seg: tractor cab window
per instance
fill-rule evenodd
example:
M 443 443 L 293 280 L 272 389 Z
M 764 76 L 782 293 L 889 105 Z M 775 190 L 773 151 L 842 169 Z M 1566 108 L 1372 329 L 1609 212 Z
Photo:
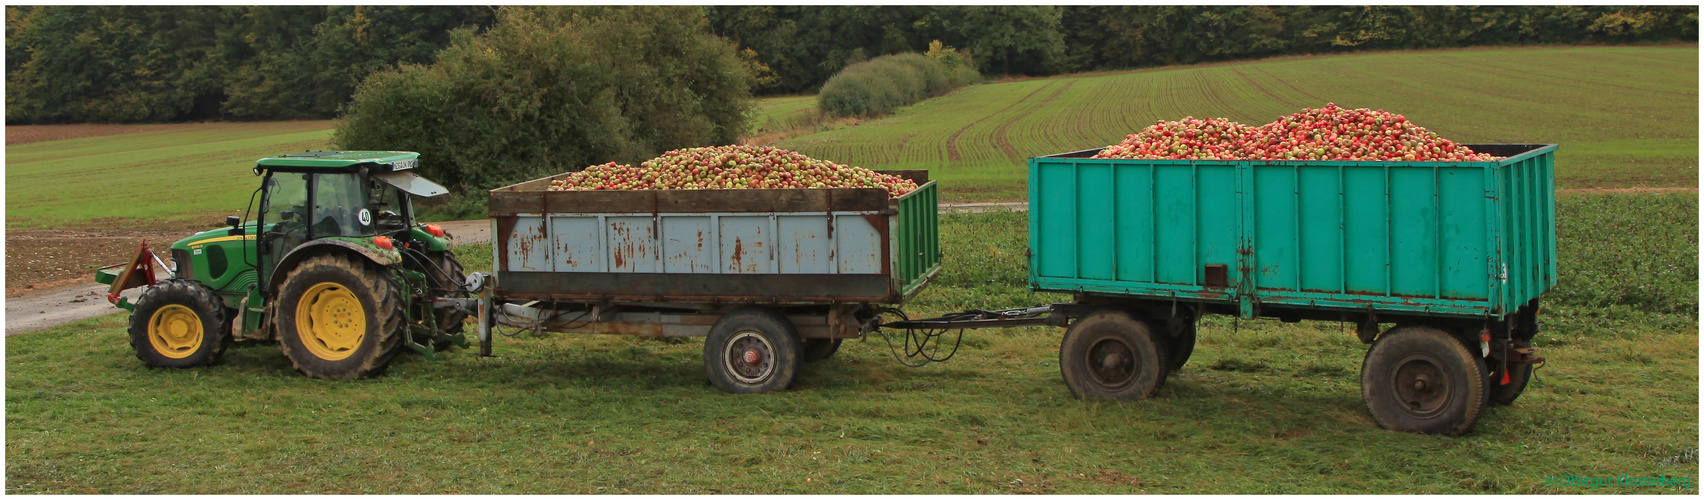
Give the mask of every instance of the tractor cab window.
M 367 193 L 362 184 L 362 176 L 351 174 L 319 174 L 314 176 L 314 186 L 312 222 L 313 237 L 332 236 L 366 236 L 375 234 L 374 217 L 367 205 Z
M 377 232 L 386 233 L 406 229 L 405 209 L 408 198 L 395 187 L 385 182 L 371 178 L 368 182 L 368 195 L 369 205 Z
M 260 209 L 261 218 L 271 226 L 266 239 L 266 252 L 274 261 L 298 245 L 306 241 L 306 226 L 308 218 L 308 200 L 307 191 L 310 174 L 296 173 L 275 173 L 266 179 Z

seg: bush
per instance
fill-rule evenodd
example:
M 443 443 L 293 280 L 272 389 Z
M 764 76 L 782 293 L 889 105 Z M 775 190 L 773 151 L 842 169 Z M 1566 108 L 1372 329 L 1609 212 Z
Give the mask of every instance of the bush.
M 407 65 L 372 75 L 359 86 L 332 140 L 342 149 L 418 150 L 424 175 L 465 190 L 480 189 L 605 162 L 636 163 L 670 149 L 734 142 L 745 126 L 751 76 L 730 43 L 709 33 L 699 10 L 691 7 L 594 7 L 572 8 L 504 7 L 498 14 L 498 23 L 486 34 L 459 29 L 432 65 Z
M 968 55 L 940 48 L 938 41 L 932 44 L 932 57 L 914 53 L 889 55 L 850 65 L 827 81 L 818 95 L 818 107 L 825 115 L 869 117 L 887 114 L 900 107 L 928 98 L 942 95 L 964 85 L 975 82 L 980 77 L 968 59 Z

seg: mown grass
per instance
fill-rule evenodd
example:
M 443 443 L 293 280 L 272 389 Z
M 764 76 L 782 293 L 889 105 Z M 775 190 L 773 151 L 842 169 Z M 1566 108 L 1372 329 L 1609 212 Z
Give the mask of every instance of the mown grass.
M 1549 475 L 1698 478 L 1697 296 L 1696 250 L 1697 197 L 1573 195 L 1560 198 L 1561 286 L 1549 294 L 1538 346 L 1549 361 L 1516 405 L 1490 409 L 1467 436 L 1451 438 L 1384 432 L 1366 417 L 1357 388 L 1363 347 L 1348 329 L 1335 323 L 1206 320 L 1195 356 L 1155 398 L 1133 404 L 1073 399 L 1057 374 L 1058 329 L 1041 328 L 971 331 L 955 359 L 914 370 L 898 366 L 879 337 L 848 342 L 835 358 L 808 366 L 793 391 L 740 397 L 716 392 L 705 380 L 698 341 L 562 335 L 497 339 L 497 358 L 481 359 L 468 349 L 451 351 L 439 362 L 403 355 L 385 377 L 328 383 L 296 375 L 272 344 L 235 348 L 221 366 L 192 370 L 143 369 L 124 343 L 123 316 L 115 315 L 6 339 L 6 487 L 8 493 L 1454 493 L 1697 492 L 1645 487 L 1577 488 L 1545 484 Z M 1025 289 L 1026 216 L 1018 212 L 942 216 L 944 273 L 906 310 L 924 315 L 981 307 L 1022 306 L 1067 299 Z M 471 270 L 489 265 L 488 245 L 459 251 Z
M 239 215 L 259 183 L 251 171 L 256 158 L 326 147 L 332 126 L 331 121 L 292 121 L 263 123 L 216 123 L 190 130 L 178 129 L 20 144 L 6 146 L 6 229 L 34 229 L 86 225 L 95 219 L 178 220 L 211 214 Z
M 1330 101 L 1344 106 L 1380 108 L 1400 113 L 1450 139 L 1466 143 L 1561 143 L 1556 162 L 1559 188 L 1661 186 L 1695 186 L 1698 181 L 1698 48 L 1685 47 L 1548 47 L 1399 52 L 1318 57 L 1296 57 L 1107 74 L 1075 75 L 979 85 L 898 110 L 893 116 L 779 141 L 776 145 L 838 162 L 870 168 L 927 169 L 940 181 L 947 201 L 1024 199 L 1026 158 L 1110 145 L 1156 121 L 1189 117 L 1224 117 L 1258 126 L 1304 107 L 1319 107 Z

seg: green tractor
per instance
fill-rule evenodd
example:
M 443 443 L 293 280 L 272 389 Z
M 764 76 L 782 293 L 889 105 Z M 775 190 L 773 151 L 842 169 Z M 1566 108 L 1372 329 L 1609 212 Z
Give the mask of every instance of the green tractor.
M 388 151 L 319 151 L 259 159 L 252 172 L 262 178 L 254 220 L 226 217 L 228 227 L 201 232 L 172 244 L 170 268 L 142 243 L 131 262 L 97 270 L 96 281 L 113 285 L 107 299 L 130 312 L 129 340 L 138 358 L 151 367 L 187 368 L 215 364 L 234 341 L 276 341 L 299 372 L 321 379 L 361 378 L 381 373 L 403 346 L 435 359 L 438 349 L 469 345 L 461 330 L 485 276 L 467 277 L 448 248 L 449 236 L 436 225 L 415 223 L 410 196 L 430 197 L 445 194 L 446 189 L 413 173 L 419 153 Z M 146 285 L 133 305 L 118 292 Z

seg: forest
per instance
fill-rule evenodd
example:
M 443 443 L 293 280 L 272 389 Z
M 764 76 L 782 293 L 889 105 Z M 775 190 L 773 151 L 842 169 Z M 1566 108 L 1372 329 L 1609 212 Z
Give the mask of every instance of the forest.
M 934 41 L 965 50 L 983 76 L 1045 75 L 1287 55 L 1497 45 L 1697 42 L 1698 8 L 1693 6 L 1486 6 L 882 6 L 860 7 L 770 6 L 717 6 L 696 8 L 705 22 L 694 25 L 734 44 L 755 95 L 813 93 L 843 67 L 883 55 L 924 51 Z M 214 120 L 272 120 L 339 117 L 364 78 L 386 69 L 432 63 L 459 31 L 483 33 L 499 22 L 501 7 L 463 6 L 112 6 L 7 6 L 6 35 L 6 120 L 8 124 L 105 122 L 126 123 Z

